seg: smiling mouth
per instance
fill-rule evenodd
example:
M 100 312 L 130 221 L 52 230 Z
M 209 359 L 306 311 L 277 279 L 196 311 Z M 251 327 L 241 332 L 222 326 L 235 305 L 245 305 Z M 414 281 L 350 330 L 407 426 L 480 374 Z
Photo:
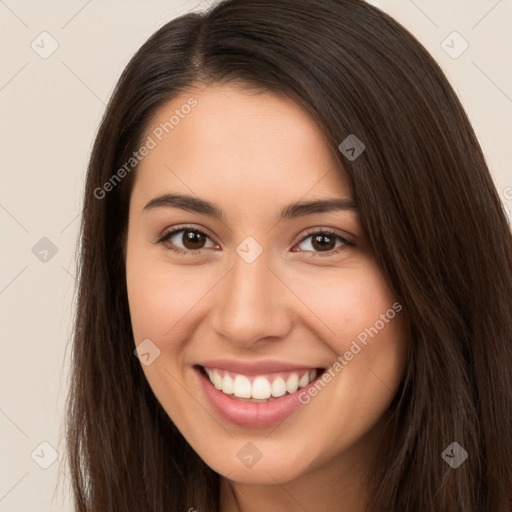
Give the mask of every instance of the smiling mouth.
M 267 403 L 278 399 L 284 396 L 292 394 L 303 388 L 319 377 L 325 370 L 325 368 L 315 368 L 291 371 L 287 371 L 249 376 L 235 373 L 222 369 L 197 366 L 200 371 L 211 383 L 216 389 L 231 398 L 240 401 L 255 403 Z

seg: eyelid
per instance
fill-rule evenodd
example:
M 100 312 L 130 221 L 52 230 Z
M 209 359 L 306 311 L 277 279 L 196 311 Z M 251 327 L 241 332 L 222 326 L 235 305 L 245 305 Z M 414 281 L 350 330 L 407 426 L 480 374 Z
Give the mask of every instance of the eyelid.
M 215 240 L 215 239 L 207 229 L 202 226 L 198 225 L 179 225 L 174 227 L 166 229 L 157 241 L 157 243 L 161 242 L 178 232 L 186 230 L 195 231 L 205 235 L 213 241 L 216 245 L 220 245 Z
M 342 240 L 347 244 L 351 245 L 355 245 L 355 243 L 350 236 L 340 230 L 333 228 L 321 227 L 317 227 L 308 229 L 302 236 L 302 238 L 296 243 L 300 243 L 313 234 L 324 233 L 334 235 L 338 237 Z

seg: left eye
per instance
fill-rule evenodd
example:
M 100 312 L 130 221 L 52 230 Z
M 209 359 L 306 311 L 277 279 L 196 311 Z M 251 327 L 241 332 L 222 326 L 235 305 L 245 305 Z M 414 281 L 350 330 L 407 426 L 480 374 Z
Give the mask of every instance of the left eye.
M 351 245 L 348 241 L 339 235 L 331 232 L 319 231 L 320 232 L 311 233 L 301 240 L 297 247 L 300 247 L 301 243 L 305 246 L 301 250 L 323 253 L 329 253 L 346 245 Z

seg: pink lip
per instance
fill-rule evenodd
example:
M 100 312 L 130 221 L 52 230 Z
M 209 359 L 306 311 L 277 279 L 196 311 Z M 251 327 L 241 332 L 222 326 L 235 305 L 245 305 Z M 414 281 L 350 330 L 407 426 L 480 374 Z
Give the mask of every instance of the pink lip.
M 319 376 L 306 386 L 298 390 L 292 394 L 288 394 L 266 403 L 254 403 L 242 401 L 233 398 L 216 389 L 201 369 L 196 366 L 194 369 L 199 379 L 206 396 L 219 416 L 226 421 L 240 426 L 256 428 L 268 427 L 273 425 L 282 421 L 302 405 L 298 398 L 298 395 L 307 391 L 315 383 Z M 278 371 L 283 371 L 283 366 L 280 366 Z M 213 368 L 219 368 L 219 366 L 212 365 Z M 287 365 L 286 370 L 291 368 Z
M 298 365 L 283 362 L 268 360 L 264 360 L 256 362 L 249 362 L 221 359 L 198 362 L 197 364 L 204 367 L 221 369 L 248 376 L 261 375 L 270 373 L 307 370 L 313 369 L 318 367 Z

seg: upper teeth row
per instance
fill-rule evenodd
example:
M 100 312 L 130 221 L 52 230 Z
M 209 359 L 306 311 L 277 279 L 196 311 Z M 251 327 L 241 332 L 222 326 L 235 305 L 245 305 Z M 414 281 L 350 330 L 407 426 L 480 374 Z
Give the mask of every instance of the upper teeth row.
M 233 394 L 239 398 L 267 399 L 271 397 L 279 397 L 289 393 L 293 393 L 309 384 L 316 376 L 318 370 L 314 369 L 300 372 L 294 372 L 290 373 L 286 380 L 281 376 L 275 376 L 271 382 L 264 376 L 259 376 L 255 377 L 252 383 L 247 376 L 237 374 L 233 377 L 226 372 L 222 372 L 216 369 L 205 368 L 210 380 L 215 388 L 229 395 Z

